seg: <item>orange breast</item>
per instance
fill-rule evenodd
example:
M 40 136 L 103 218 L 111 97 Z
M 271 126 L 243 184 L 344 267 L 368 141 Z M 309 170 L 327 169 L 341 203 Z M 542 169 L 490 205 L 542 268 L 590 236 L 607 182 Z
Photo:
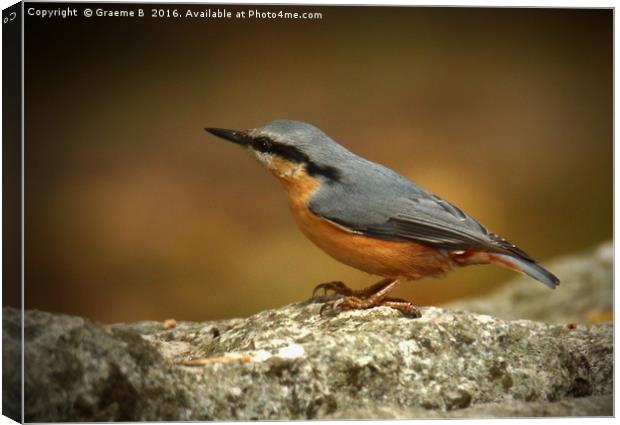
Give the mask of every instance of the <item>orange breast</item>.
M 434 249 L 410 242 L 386 241 L 364 236 L 348 230 L 334 223 L 314 215 L 307 207 L 308 201 L 318 185 L 316 179 L 306 175 L 302 179 L 298 176 L 294 181 L 281 179 L 289 194 L 289 202 L 294 218 L 304 234 L 315 244 L 338 261 L 371 274 L 387 277 L 401 278 L 409 280 L 427 276 L 439 276 L 444 274 L 456 265 L 449 257 Z

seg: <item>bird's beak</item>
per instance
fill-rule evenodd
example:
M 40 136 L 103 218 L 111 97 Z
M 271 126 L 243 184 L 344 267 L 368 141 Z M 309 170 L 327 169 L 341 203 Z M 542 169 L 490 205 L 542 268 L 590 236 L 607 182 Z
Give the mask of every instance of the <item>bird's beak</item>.
M 226 129 L 216 128 L 205 128 L 206 131 L 216 136 L 234 143 L 245 147 L 250 143 L 251 139 L 246 132 L 242 131 L 238 131 Z

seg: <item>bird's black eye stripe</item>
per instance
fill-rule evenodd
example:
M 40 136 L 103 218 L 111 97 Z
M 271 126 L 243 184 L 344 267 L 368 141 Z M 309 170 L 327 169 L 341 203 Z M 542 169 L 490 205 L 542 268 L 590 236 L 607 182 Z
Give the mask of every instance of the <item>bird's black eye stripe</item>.
M 258 138 L 253 140 L 252 144 L 254 149 L 260 152 L 266 153 L 271 151 L 273 147 L 273 142 L 268 138 L 264 137 L 260 137 Z
M 292 162 L 306 165 L 306 168 L 309 175 L 314 176 L 320 175 L 327 178 L 330 181 L 340 181 L 341 177 L 339 170 L 333 167 L 317 164 L 310 160 L 307 154 L 304 153 L 294 146 L 288 145 L 274 141 L 267 137 L 262 136 L 252 140 L 252 148 L 259 152 L 272 154 Z
M 252 148 L 257 151 L 264 153 L 268 153 L 277 155 L 280 157 L 293 162 L 300 163 L 305 163 L 309 162 L 309 157 L 294 146 L 287 145 L 274 141 L 267 137 L 262 136 L 252 140 Z
M 304 153 L 295 147 L 282 144 L 274 144 L 273 147 L 272 152 L 277 155 L 283 158 L 296 163 L 309 163 L 309 157 Z

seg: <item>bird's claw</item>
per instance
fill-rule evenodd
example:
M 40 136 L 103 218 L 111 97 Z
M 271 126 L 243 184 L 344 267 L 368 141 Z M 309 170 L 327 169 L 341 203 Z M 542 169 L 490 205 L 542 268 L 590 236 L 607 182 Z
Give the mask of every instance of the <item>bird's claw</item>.
M 330 301 L 324 303 L 321 307 L 319 311 L 319 316 L 323 317 L 325 312 L 329 310 L 331 313 L 335 312 L 338 306 L 341 299 Z

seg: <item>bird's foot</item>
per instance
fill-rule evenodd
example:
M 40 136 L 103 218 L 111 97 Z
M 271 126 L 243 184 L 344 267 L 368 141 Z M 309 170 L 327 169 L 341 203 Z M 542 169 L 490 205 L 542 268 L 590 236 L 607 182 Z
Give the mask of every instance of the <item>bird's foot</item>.
M 397 310 L 407 316 L 414 318 L 419 318 L 422 316 L 420 310 L 413 304 L 403 299 L 387 297 L 380 299 L 375 297 L 363 298 L 353 295 L 326 302 L 320 309 L 320 314 L 321 316 L 328 311 L 335 313 L 344 310 L 351 310 L 368 309 L 383 306 L 389 307 Z
M 395 309 L 408 316 L 415 318 L 421 317 L 421 313 L 417 307 L 404 299 L 388 297 L 388 293 L 392 291 L 399 283 L 399 279 L 387 278 L 361 290 L 352 290 L 343 283 L 339 281 L 328 282 L 317 285 L 312 293 L 314 297 L 319 291 L 323 290 L 325 294 L 331 290 L 342 297 L 327 302 L 321 307 L 320 312 L 321 316 L 327 311 L 335 312 L 346 310 L 368 309 L 381 306 L 386 306 Z

